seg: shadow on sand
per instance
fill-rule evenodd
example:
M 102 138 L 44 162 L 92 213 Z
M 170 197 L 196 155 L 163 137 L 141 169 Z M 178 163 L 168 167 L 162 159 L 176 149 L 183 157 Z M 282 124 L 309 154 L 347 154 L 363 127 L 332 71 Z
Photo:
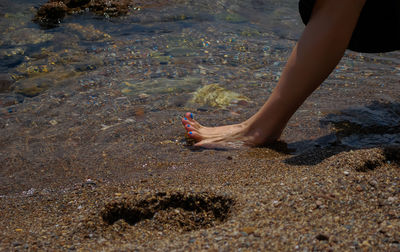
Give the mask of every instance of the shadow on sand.
M 344 151 L 378 147 L 382 147 L 388 159 L 397 159 L 398 153 L 393 149 L 400 149 L 400 132 L 400 103 L 385 103 L 376 101 L 371 104 L 366 106 L 351 108 L 333 114 L 329 114 L 320 121 L 321 126 L 332 125 L 335 132 L 312 141 L 302 141 L 288 144 L 288 149 L 295 149 L 295 155 L 285 160 L 285 163 L 292 165 L 315 165 L 332 156 Z

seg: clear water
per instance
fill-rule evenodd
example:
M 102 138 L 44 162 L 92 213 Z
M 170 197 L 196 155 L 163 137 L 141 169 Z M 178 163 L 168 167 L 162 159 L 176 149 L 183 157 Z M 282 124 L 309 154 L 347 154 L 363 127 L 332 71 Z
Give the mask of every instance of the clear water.
M 225 118 L 228 123 L 242 120 L 253 113 L 265 101 L 279 77 L 285 62 L 303 27 L 297 9 L 297 1 L 289 0 L 173 1 L 159 8 L 132 9 L 128 15 L 114 18 L 95 15 L 89 12 L 66 17 L 58 27 L 51 29 L 42 29 L 31 21 L 37 9 L 44 1 L 16 1 L 2 0 L 0 4 L 0 76 L 4 85 L 0 94 L 1 128 L 6 129 L 12 120 L 36 121 L 39 106 L 47 121 L 59 120 L 41 106 L 55 97 L 69 97 L 69 103 L 76 105 L 74 112 L 62 107 L 59 113 L 67 114 L 76 113 L 83 115 L 88 111 L 81 103 L 92 106 L 103 106 L 99 113 L 112 109 L 116 103 L 143 101 L 145 111 L 175 110 L 178 115 L 183 107 L 205 113 L 212 119 L 214 111 L 223 111 L 230 115 L 240 115 Z M 298 111 L 289 124 L 283 138 L 295 148 L 301 149 L 305 146 L 328 145 L 333 142 L 355 147 L 365 147 L 383 144 L 399 143 L 398 117 L 400 66 L 399 53 L 367 54 L 348 52 L 334 73 Z M 251 103 L 243 106 L 234 103 L 222 109 L 200 104 L 192 104 L 188 98 L 200 87 L 214 83 L 248 97 Z M 356 130 L 343 136 L 335 133 L 331 127 L 325 128 L 321 126 L 320 121 L 332 126 L 342 125 L 349 121 Z M 375 102 L 386 104 L 371 112 L 368 107 Z M 349 114 L 342 111 L 350 111 L 363 119 L 349 119 Z M 326 135 L 335 134 L 334 140 L 326 140 Z M 209 120 L 211 125 L 219 125 L 219 120 Z M 384 112 L 394 108 L 398 112 L 392 113 Z M 104 93 L 116 94 L 112 97 L 105 97 Z M 363 128 L 373 129 L 368 131 L 356 131 Z M 3 131 L 4 136 L 10 131 Z

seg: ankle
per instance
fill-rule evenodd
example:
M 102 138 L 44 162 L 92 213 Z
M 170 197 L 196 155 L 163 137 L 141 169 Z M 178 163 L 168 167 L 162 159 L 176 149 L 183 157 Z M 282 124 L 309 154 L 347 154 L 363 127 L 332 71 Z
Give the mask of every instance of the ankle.
M 245 127 L 244 132 L 245 137 L 248 138 L 252 145 L 258 146 L 264 144 L 273 142 L 279 139 L 280 135 L 281 137 L 282 130 L 274 130 L 269 127 L 262 127 L 258 125 L 253 125 L 249 123 L 244 126 Z

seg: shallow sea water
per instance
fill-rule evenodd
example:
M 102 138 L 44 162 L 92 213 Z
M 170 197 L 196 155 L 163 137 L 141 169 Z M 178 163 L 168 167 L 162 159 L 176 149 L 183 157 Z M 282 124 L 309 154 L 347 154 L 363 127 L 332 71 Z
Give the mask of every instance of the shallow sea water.
M 249 117 L 262 105 L 276 84 L 288 56 L 303 28 L 297 9 L 297 1 L 256 0 L 208 1 L 174 1 L 160 8 L 131 9 L 128 15 L 117 17 L 97 16 L 89 12 L 68 16 L 56 28 L 44 29 L 31 21 L 43 1 L 15 1 L 3 0 L 0 5 L 0 127 L 2 173 L 9 174 L 13 168 L 23 164 L 19 172 L 29 169 L 29 165 L 49 162 L 82 163 L 82 167 L 97 160 L 112 156 L 116 158 L 105 166 L 124 160 L 131 152 L 153 154 L 160 160 L 174 159 L 167 154 L 158 153 L 159 146 L 154 146 L 154 142 L 167 145 L 173 143 L 184 144 L 183 130 L 175 130 L 184 111 L 195 111 L 200 121 L 210 126 L 239 122 Z M 365 54 L 348 51 L 336 70 L 293 116 L 282 138 L 294 154 L 305 150 L 341 145 L 351 148 L 363 148 L 385 145 L 400 144 L 400 85 L 400 53 Z M 193 102 L 194 91 L 212 83 L 247 98 L 242 101 L 234 99 L 223 105 Z M 3 175 L 3 182 L 8 186 L 10 179 Z M 18 174 L 11 182 L 18 184 Z

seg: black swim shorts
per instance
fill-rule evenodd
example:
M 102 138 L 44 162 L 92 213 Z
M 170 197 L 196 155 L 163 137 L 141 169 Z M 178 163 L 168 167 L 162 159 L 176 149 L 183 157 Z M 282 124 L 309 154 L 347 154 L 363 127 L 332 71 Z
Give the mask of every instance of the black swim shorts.
M 363 8 L 349 44 L 348 49 L 359 52 L 365 52 L 370 53 L 394 51 L 395 50 L 400 50 L 400 0 L 367 0 Z M 307 24 L 310 19 L 313 7 L 316 0 L 299 0 L 299 10 L 303 23 Z

